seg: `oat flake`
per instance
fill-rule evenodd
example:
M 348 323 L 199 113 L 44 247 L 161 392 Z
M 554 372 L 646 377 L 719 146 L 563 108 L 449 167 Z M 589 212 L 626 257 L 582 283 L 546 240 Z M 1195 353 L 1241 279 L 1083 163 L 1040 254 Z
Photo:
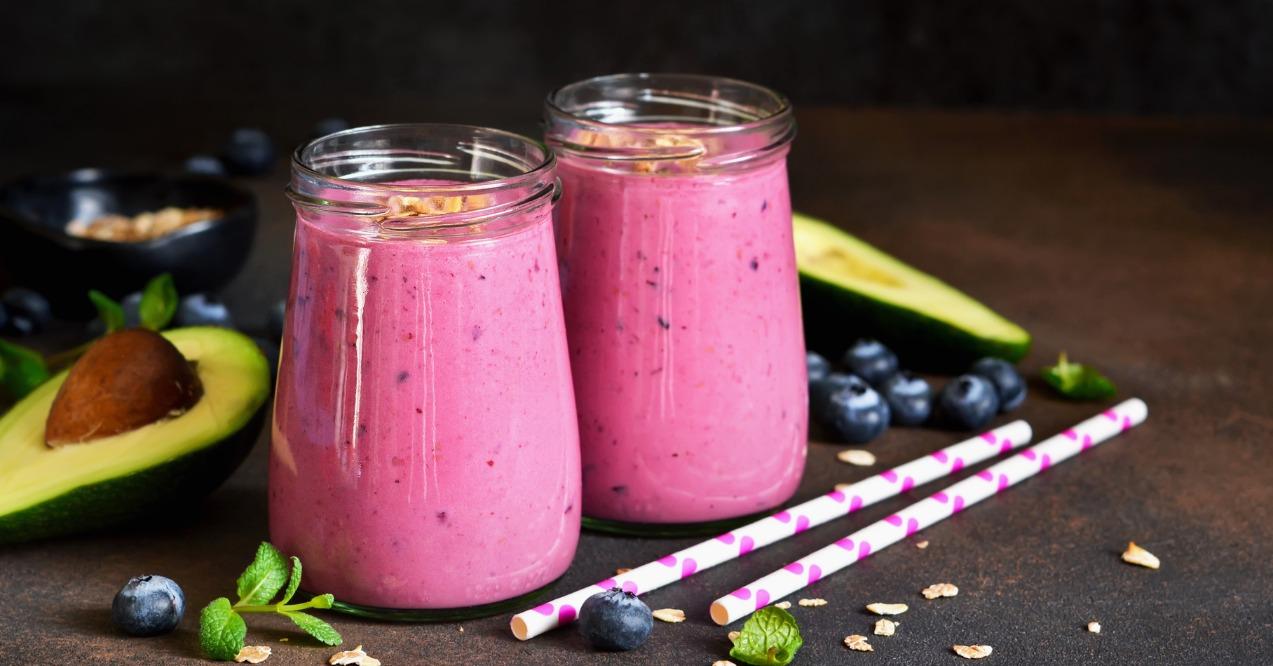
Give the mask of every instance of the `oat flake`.
M 798 601 L 798 605 L 802 607 L 818 607 L 827 605 L 828 603 L 825 599 L 819 598 L 803 598 Z
M 953 645 L 954 652 L 965 659 L 981 659 L 990 656 L 993 650 L 992 646 L 986 645 Z
M 839 461 L 856 466 L 873 466 L 876 462 L 876 457 L 868 451 L 859 449 L 846 449 L 838 453 L 836 457 Z
M 271 656 L 272 648 L 268 646 L 244 646 L 235 657 L 235 661 L 240 663 L 244 662 L 254 664 L 258 664 L 263 662 Z
M 917 548 L 922 549 L 926 549 L 929 545 L 929 541 L 925 540 L 921 540 L 915 544 Z
M 867 641 L 867 636 L 859 635 L 848 635 L 844 640 L 844 644 L 850 649 L 856 651 L 873 651 L 873 647 Z
M 786 610 L 786 609 L 790 609 L 792 605 L 790 601 L 782 601 L 774 604 L 775 607 Z
M 360 644 L 353 650 L 339 652 L 331 656 L 328 663 L 333 666 L 381 666 L 381 662 L 377 659 L 371 657 L 363 650 Z
M 949 583 L 936 583 L 925 588 L 920 592 L 925 598 L 930 600 L 942 597 L 953 597 L 957 595 L 959 591 L 958 587 Z
M 866 605 L 866 609 L 869 611 L 878 615 L 896 615 L 901 614 L 907 611 L 909 607 L 905 604 L 900 603 L 896 604 L 881 603 L 877 602 Z
M 1089 632 L 1099 634 L 1101 631 L 1101 626 L 1099 622 L 1095 621 L 1092 621 L 1087 624 L 1087 629 Z
M 731 631 L 728 634 L 728 639 L 732 642 L 736 641 L 740 637 L 741 633 L 740 631 Z
M 629 572 L 633 570 L 630 568 L 624 568 L 620 567 L 622 568 L 617 568 L 615 571 L 615 575 L 621 575 Z
M 886 636 L 891 636 L 895 634 L 898 623 L 888 619 L 880 619 L 875 623 L 873 631 L 875 635 Z
M 652 614 L 654 618 L 667 623 L 679 623 L 685 621 L 686 617 L 681 609 L 663 609 L 655 610 Z
M 1158 558 L 1148 551 L 1140 547 L 1133 542 L 1129 542 L 1127 548 L 1121 557 L 1124 562 L 1156 570 L 1160 568 L 1160 562 Z
M 737 666 L 734 662 L 727 660 L 718 660 L 713 662 L 712 666 Z

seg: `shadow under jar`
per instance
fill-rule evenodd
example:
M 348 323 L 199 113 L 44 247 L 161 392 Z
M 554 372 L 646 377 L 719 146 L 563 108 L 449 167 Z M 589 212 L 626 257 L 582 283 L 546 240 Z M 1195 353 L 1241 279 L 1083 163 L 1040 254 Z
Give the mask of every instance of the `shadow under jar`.
M 652 536 L 703 533 L 724 528 L 784 503 L 797 489 L 806 458 L 807 383 L 785 155 L 796 130 L 789 103 L 776 92 L 741 81 L 690 75 L 622 74 L 585 80 L 552 92 L 546 103 L 547 141 L 557 153 L 564 195 L 556 213 L 557 243 L 582 448 L 584 527 Z
M 556 193 L 554 156 L 539 142 L 495 130 L 453 125 L 390 125 L 353 129 L 319 138 L 296 151 L 288 193 L 297 211 L 292 272 L 275 403 L 269 473 L 270 538 L 283 552 L 303 558 L 306 588 L 336 595 L 339 610 L 385 619 L 424 620 L 475 617 L 515 607 L 565 573 L 576 549 L 580 522 L 578 437 L 551 222 Z

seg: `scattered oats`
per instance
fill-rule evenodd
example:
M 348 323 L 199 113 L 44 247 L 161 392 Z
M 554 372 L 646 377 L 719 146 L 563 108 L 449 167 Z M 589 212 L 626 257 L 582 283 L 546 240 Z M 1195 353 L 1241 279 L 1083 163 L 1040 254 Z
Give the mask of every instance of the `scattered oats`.
M 929 540 L 921 540 L 915 544 L 917 548 L 922 549 L 926 549 L 929 544 Z
M 1160 568 L 1160 562 L 1158 558 L 1148 551 L 1140 547 L 1133 542 L 1129 542 L 1126 550 L 1122 555 L 1122 560 L 1128 563 L 1156 570 Z
M 617 568 L 615 571 L 615 575 L 621 575 L 629 572 L 633 570 L 630 568 L 624 568 L 620 567 L 622 568 Z
M 1099 622 L 1095 621 L 1092 621 L 1087 624 L 1087 630 L 1092 633 L 1099 634 L 1101 631 L 1101 626 Z
M 990 656 L 993 650 L 992 646 L 986 645 L 954 645 L 953 650 L 960 656 L 967 659 L 980 659 Z
M 728 634 L 728 639 L 732 642 L 736 641 L 740 637 L 741 633 L 740 631 L 731 631 Z
M 905 604 L 900 603 L 896 604 L 881 603 L 877 602 L 866 605 L 866 609 L 869 611 L 878 615 L 896 615 L 901 614 L 907 611 L 909 607 Z
M 846 491 L 851 488 L 855 484 L 845 483 L 837 483 L 834 488 L 839 491 Z
M 827 605 L 828 603 L 825 599 L 819 598 L 803 598 L 798 601 L 798 605 L 802 607 L 818 607 Z
M 240 663 L 245 662 L 253 664 L 258 664 L 263 662 L 271 656 L 272 648 L 268 646 L 244 646 L 235 657 L 235 661 Z
M 278 639 L 280 640 L 278 641 L 283 642 L 285 643 L 290 641 L 291 640 L 287 637 L 282 637 Z
M 458 632 L 460 633 L 464 633 L 464 628 L 465 627 L 461 626 L 458 628 Z
M 782 601 L 774 604 L 775 608 L 785 609 L 790 609 L 792 605 L 790 601 Z
M 893 636 L 899 623 L 886 619 L 882 618 L 875 623 L 874 628 L 874 634 L 882 636 Z
M 727 660 L 718 660 L 713 662 L 712 666 L 737 666 L 734 662 Z
M 867 636 L 859 635 L 848 635 L 844 640 L 844 644 L 850 649 L 856 651 L 873 651 L 873 647 L 867 641 Z
M 920 592 L 925 598 L 930 600 L 942 597 L 953 597 L 957 595 L 959 591 L 958 587 L 949 583 L 936 583 L 925 588 Z
M 876 462 L 876 457 L 868 451 L 857 449 L 847 449 L 838 453 L 836 457 L 839 461 L 856 466 L 873 466 Z
M 654 618 L 667 623 L 679 623 L 685 621 L 686 617 L 681 609 L 663 609 L 655 610 L 652 614 Z
M 330 658 L 328 663 L 333 666 L 381 666 L 381 662 L 375 658 L 371 657 L 363 650 L 360 644 L 352 650 L 339 652 L 333 655 Z

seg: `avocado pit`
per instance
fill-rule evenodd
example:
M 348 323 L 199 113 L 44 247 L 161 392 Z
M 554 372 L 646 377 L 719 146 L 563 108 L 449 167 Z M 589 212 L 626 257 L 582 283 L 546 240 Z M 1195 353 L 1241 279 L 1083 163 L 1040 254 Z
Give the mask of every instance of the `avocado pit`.
M 137 328 L 115 332 L 94 343 L 72 367 L 54 399 L 46 421 L 45 444 L 51 448 L 87 442 L 127 432 L 183 413 L 195 405 L 203 395 L 203 387 L 193 366 L 170 341 L 153 331 Z

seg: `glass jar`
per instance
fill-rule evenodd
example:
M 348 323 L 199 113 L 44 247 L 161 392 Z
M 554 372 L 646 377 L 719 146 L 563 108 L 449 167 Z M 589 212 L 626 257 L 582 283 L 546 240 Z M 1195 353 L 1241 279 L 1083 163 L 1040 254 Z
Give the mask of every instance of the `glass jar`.
M 641 534 L 678 534 L 709 531 L 771 509 L 790 499 L 798 485 L 806 459 L 807 383 L 786 163 L 795 128 L 790 106 L 782 95 L 749 83 L 705 76 L 624 74 L 579 81 L 551 93 L 546 103 L 547 141 L 557 153 L 564 194 L 555 216 L 568 337 L 580 420 L 585 526 Z
M 493 613 L 515 606 L 562 575 L 574 555 L 581 520 L 577 428 L 550 215 L 558 192 L 553 155 L 539 142 L 496 130 L 450 125 L 387 125 L 352 129 L 316 139 L 294 153 L 289 193 L 297 213 L 292 270 L 273 419 L 269 485 L 270 538 L 283 552 L 303 558 L 306 589 L 333 593 L 343 611 L 390 619 L 452 619 Z

